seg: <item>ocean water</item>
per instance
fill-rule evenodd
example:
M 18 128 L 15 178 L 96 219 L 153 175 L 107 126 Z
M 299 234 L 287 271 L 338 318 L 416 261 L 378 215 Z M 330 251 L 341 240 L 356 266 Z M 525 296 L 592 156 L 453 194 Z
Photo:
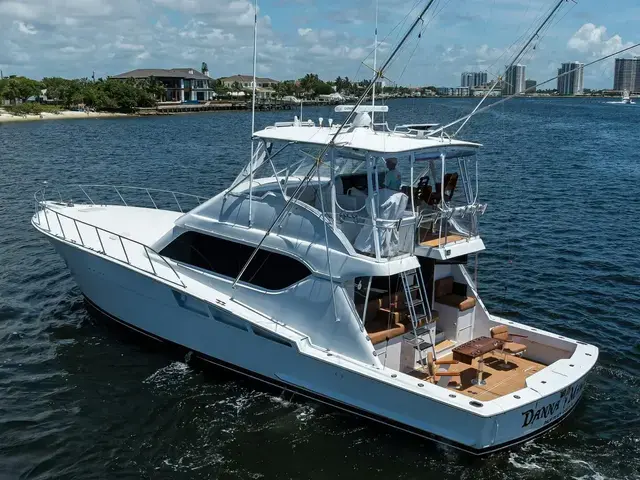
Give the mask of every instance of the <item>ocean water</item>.
M 489 309 L 523 322 L 597 345 L 602 353 L 576 410 L 559 428 L 525 445 L 478 459 L 296 397 L 265 389 L 261 385 L 218 370 L 203 370 L 168 351 L 143 343 L 87 313 L 79 289 L 49 243 L 32 228 L 33 192 L 43 184 L 94 183 L 150 186 L 211 196 L 228 184 L 248 158 L 250 115 L 244 111 L 155 118 L 51 121 L 0 125 L 0 478 L 74 478 L 369 479 L 631 479 L 640 478 L 640 190 L 640 106 L 611 105 L 597 99 L 515 99 L 471 120 L 460 136 L 484 143 L 479 163 L 481 200 L 490 205 L 480 222 L 487 249 L 481 256 L 480 291 Z M 469 99 L 415 99 L 390 102 L 389 123 L 445 122 L 471 110 L 475 104 Z M 258 127 L 290 118 L 294 112 L 264 112 L 257 115 Z M 328 108 L 305 109 L 303 118 L 334 117 Z

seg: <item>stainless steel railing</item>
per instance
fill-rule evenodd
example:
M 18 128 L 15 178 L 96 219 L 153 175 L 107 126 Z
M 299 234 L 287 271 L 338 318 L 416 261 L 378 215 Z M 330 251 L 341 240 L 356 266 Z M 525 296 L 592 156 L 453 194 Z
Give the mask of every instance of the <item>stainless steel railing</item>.
M 186 288 L 186 284 L 182 280 L 177 272 L 165 258 L 152 248 L 136 240 L 117 233 L 75 218 L 60 212 L 50 207 L 44 199 L 44 190 L 39 190 L 34 195 L 35 207 L 34 222 L 41 229 L 52 235 L 74 244 L 79 244 L 85 248 L 127 264 L 132 268 L 152 275 L 179 286 Z M 132 262 L 130 254 L 126 246 L 132 244 L 142 248 L 150 268 L 145 268 Z M 105 235 L 118 240 L 124 259 L 107 251 L 103 241 Z M 80 226 L 86 227 L 95 233 L 100 248 L 86 241 L 81 232 Z M 65 232 L 61 218 L 65 219 L 71 223 L 77 236 L 77 241 L 69 231 Z M 154 264 L 154 260 L 168 268 L 172 275 L 163 275 Z M 52 221 L 48 218 L 52 214 L 59 229 L 52 228 Z
M 117 195 L 124 206 L 142 206 L 134 204 L 136 200 L 127 196 L 127 192 L 135 192 L 143 195 L 143 197 L 148 198 L 152 204 L 153 208 L 158 209 L 158 194 L 163 194 L 170 195 L 173 200 L 178 211 L 184 214 L 185 210 L 179 199 L 189 199 L 196 202 L 199 205 L 208 200 L 208 198 L 186 193 L 167 190 L 141 187 L 117 185 L 95 184 L 80 184 L 71 187 L 77 187 L 88 200 L 94 205 L 97 203 L 88 192 L 93 191 L 95 197 L 95 189 L 109 190 L 113 190 Z M 59 189 L 55 189 L 59 196 L 60 200 L 64 201 Z
M 447 238 L 451 235 L 457 235 L 467 240 L 478 235 L 478 216 L 483 214 L 486 209 L 486 204 L 471 204 L 435 210 L 431 212 L 423 212 L 421 219 L 418 226 L 419 230 L 419 237 L 422 237 L 422 230 L 426 229 L 432 232 L 438 242 L 437 248 L 443 247 L 448 242 Z

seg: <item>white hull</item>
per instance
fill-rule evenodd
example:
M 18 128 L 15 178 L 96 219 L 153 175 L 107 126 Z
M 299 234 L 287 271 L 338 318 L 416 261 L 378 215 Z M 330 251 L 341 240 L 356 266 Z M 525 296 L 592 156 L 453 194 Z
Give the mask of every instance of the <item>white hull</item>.
M 572 374 L 562 373 L 563 364 L 556 369 L 554 379 L 535 389 L 524 389 L 522 397 L 498 399 L 492 408 L 464 408 L 439 398 L 430 398 L 433 384 L 422 385 L 421 394 L 399 385 L 394 385 L 388 373 L 356 363 L 351 364 L 336 356 L 305 347 L 305 341 L 283 344 L 255 333 L 256 325 L 247 319 L 230 315 L 229 311 L 203 298 L 195 301 L 207 309 L 190 308 L 179 305 L 174 292 L 181 289 L 153 276 L 143 274 L 123 263 L 51 235 L 34 223 L 35 227 L 47 235 L 60 255 L 64 258 L 83 294 L 103 313 L 139 331 L 196 352 L 204 359 L 292 391 L 404 430 L 474 453 L 488 453 L 532 438 L 554 426 L 574 409 L 581 395 L 586 376 L 597 360 L 597 350 L 585 361 L 585 347 L 578 345 L 570 361 L 580 363 Z M 459 395 L 456 402 L 473 400 Z

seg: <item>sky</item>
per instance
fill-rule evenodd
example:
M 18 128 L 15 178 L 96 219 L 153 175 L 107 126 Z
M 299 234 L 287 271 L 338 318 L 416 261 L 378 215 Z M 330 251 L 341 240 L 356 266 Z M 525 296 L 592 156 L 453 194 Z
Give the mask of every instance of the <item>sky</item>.
M 250 0 L 0 0 L 0 68 L 5 75 L 23 75 L 38 79 L 46 76 L 81 77 L 105 77 L 138 68 L 199 68 L 204 60 L 214 77 L 252 73 L 254 6 Z M 499 74 L 523 40 L 555 4 L 557 0 L 435 0 L 430 13 L 409 40 L 386 72 L 387 81 L 403 85 L 459 86 L 462 71 L 488 70 L 490 80 Z M 376 0 L 258 0 L 258 74 L 280 80 L 299 78 L 312 71 L 327 81 L 346 75 L 351 79 L 372 78 Z M 554 77 L 561 62 L 576 61 L 588 62 L 640 41 L 640 3 L 636 0 L 616 0 L 615 5 L 599 0 L 569 0 L 561 8 L 544 35 L 535 41 L 535 48 L 520 61 L 526 68 L 526 76 L 539 82 Z M 378 66 L 384 61 L 427 0 L 378 0 L 379 35 Z M 613 88 L 613 59 L 585 69 L 585 88 Z M 640 47 L 624 55 L 640 55 Z

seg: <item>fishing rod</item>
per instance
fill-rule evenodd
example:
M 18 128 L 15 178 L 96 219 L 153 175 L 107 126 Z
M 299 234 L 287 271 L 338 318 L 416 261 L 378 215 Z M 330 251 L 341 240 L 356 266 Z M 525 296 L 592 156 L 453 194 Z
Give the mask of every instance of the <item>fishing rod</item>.
M 323 148 L 314 163 L 296 189 L 286 202 L 283 208 L 271 224 L 235 279 L 232 285 L 233 289 L 257 254 L 260 248 L 273 229 L 281 220 L 286 214 L 290 207 L 304 189 L 305 184 L 309 182 L 322 162 L 323 157 L 329 149 L 335 145 L 335 140 L 342 131 L 354 114 L 356 114 L 359 107 L 371 91 L 375 84 L 383 75 L 386 69 L 415 29 L 418 24 L 423 21 L 424 16 L 436 0 L 429 0 L 429 1 L 407 31 L 403 37 L 382 66 L 375 74 L 372 81 L 368 84 L 366 88 L 343 123 L 338 128 L 329 141 Z

